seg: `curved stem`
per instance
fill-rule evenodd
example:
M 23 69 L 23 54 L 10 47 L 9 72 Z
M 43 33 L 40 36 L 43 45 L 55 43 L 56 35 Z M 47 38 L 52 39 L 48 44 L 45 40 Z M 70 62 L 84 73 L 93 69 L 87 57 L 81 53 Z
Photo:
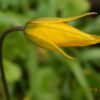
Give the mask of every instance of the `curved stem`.
M 5 94 L 7 100 L 11 100 L 10 95 L 8 88 L 7 83 L 5 76 L 4 69 L 3 62 L 2 49 L 4 40 L 7 35 L 12 32 L 17 31 L 23 31 L 24 29 L 24 27 L 22 26 L 14 26 L 16 27 L 12 27 L 3 32 L 1 37 L 0 38 L 0 67 L 1 79 L 2 81 Z

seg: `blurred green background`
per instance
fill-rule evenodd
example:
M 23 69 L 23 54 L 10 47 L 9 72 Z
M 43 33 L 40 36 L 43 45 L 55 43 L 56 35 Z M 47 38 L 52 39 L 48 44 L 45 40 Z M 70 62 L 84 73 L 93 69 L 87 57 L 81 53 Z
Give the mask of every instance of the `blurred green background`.
M 100 100 L 100 44 L 84 47 L 78 47 L 64 48 L 65 52 L 70 54 L 76 58 L 76 61 L 70 61 L 55 53 L 51 51 L 43 49 L 35 45 L 30 40 L 26 39 L 23 33 L 21 32 L 15 32 L 17 33 L 12 33 L 7 36 L 5 40 L 3 49 L 4 65 L 5 72 L 11 95 L 13 99 L 14 100 Z M 45 17 L 69 17 L 79 15 L 90 11 L 94 11 L 98 12 L 98 15 L 94 16 L 90 16 L 74 21 L 67 23 L 81 30 L 90 34 L 93 34 L 100 35 L 100 0 L 0 0 L 0 33 L 1 33 L 6 29 L 13 26 L 24 25 L 25 25 L 25 23 L 31 19 L 33 19 Z M 1 81 L 0 82 L 0 100 L 4 100 L 3 91 Z

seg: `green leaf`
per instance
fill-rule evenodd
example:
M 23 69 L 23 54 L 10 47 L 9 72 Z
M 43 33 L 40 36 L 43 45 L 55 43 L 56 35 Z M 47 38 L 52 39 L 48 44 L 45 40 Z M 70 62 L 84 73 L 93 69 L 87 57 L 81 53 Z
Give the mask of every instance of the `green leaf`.
M 4 60 L 4 67 L 6 78 L 9 83 L 12 83 L 18 81 L 21 77 L 22 73 L 18 65 L 15 64 L 7 60 Z
M 89 87 L 85 77 L 81 68 L 81 67 L 77 61 L 77 63 L 73 61 L 69 61 L 68 63 L 70 66 L 71 70 L 75 76 L 77 80 L 81 86 L 84 91 L 84 92 L 86 95 L 88 100 L 93 100 L 93 97 L 89 90 Z

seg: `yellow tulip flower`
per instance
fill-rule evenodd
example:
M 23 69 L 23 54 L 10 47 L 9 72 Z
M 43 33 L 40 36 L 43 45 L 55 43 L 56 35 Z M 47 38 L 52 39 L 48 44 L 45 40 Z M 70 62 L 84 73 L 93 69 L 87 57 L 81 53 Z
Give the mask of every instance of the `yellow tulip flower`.
M 75 59 L 74 58 L 66 54 L 61 48 L 61 47 L 65 47 L 80 46 L 86 46 L 98 43 L 99 41 L 100 43 L 100 36 L 99 36 L 88 34 L 77 29 L 63 22 L 66 22 L 74 20 L 79 18 L 82 17 L 93 14 L 96 14 L 93 12 L 91 13 L 87 13 L 79 16 L 68 18 L 45 18 L 33 20 L 30 21 L 26 24 L 24 32 L 25 32 L 25 35 L 35 43 L 42 47 L 49 49 L 58 53 L 62 55 L 67 58 L 71 59 Z

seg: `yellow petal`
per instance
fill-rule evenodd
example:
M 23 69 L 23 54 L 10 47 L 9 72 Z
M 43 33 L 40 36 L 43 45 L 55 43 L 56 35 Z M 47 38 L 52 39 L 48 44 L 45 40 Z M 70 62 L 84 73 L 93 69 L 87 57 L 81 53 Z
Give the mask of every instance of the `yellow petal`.
M 41 37 L 61 47 L 68 46 L 83 46 L 93 44 L 93 42 L 95 39 L 94 37 L 90 35 L 80 31 L 80 30 L 77 29 L 73 27 L 63 23 L 41 23 L 43 24 L 39 23 L 37 24 L 28 24 L 26 29 L 28 29 L 26 33 L 31 34 L 29 35 L 33 34 L 34 36 Z
M 73 60 L 75 58 L 72 58 L 72 57 L 68 55 L 59 48 L 58 46 L 51 42 L 46 39 L 42 38 L 43 37 L 34 36 L 34 34 L 28 35 L 30 34 L 26 34 L 33 42 L 40 46 L 53 51 L 57 52 L 59 54 L 63 55 L 65 58 Z
M 58 44 L 58 46 L 63 47 L 64 47 L 68 46 L 66 47 L 71 46 L 86 46 L 95 44 L 100 42 L 100 36 L 94 35 L 89 35 L 94 38 L 93 40 L 89 40 L 81 41 L 83 40 L 78 41 L 72 40 L 74 41 L 62 43 Z
M 98 14 L 95 12 L 89 12 L 91 13 L 86 13 L 79 16 L 72 17 L 66 18 L 42 18 L 34 20 L 31 20 L 31 23 L 54 23 L 63 22 L 72 21 L 76 19 L 90 15 L 94 14 Z
M 95 38 L 95 41 L 100 42 L 100 36 L 95 35 L 91 35 Z

